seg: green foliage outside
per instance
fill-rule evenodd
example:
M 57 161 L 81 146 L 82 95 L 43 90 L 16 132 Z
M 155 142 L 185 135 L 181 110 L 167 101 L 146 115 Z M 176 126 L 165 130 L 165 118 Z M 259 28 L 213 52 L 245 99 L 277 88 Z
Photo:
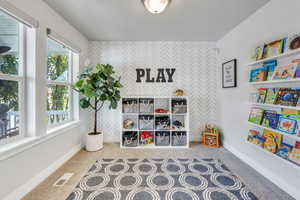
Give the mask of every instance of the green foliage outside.
M 12 81 L 0 80 L 0 103 L 3 103 L 9 106 L 9 109 L 13 111 L 18 111 L 18 84 L 16 81 Z M 17 75 L 18 73 L 18 58 L 14 55 L 6 54 L 8 55 L 0 55 L 0 73 L 13 75 Z
M 81 96 L 80 103 L 80 107 L 84 109 L 88 108 L 92 108 L 94 111 L 94 129 L 93 134 L 97 134 L 97 112 L 101 110 L 105 102 L 109 103 L 109 109 L 116 109 L 121 98 L 120 93 L 120 89 L 122 86 L 120 82 L 120 77 L 118 78 L 114 77 L 115 72 L 112 66 L 108 64 L 104 65 L 100 64 L 97 64 L 95 69 L 90 68 L 86 70 L 78 76 L 79 80 L 75 84 L 74 88 Z

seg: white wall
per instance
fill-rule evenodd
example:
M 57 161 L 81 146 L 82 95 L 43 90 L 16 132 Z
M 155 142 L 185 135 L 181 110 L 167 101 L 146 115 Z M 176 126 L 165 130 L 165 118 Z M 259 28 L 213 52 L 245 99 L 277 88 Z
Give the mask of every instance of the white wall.
M 76 128 L 67 131 L 41 144 L 35 146 L 23 152 L 17 154 L 0 162 L 0 195 L 1 199 L 8 197 L 11 199 L 20 199 L 20 196 L 34 185 L 43 178 L 40 173 L 47 174 L 47 167 L 58 167 L 66 156 L 68 153 L 77 151 L 82 141 L 82 136 L 84 132 L 87 132 L 87 124 L 89 120 L 88 113 L 84 112 L 80 112 L 80 118 L 82 122 L 80 129 Z M 23 11 L 34 18 L 39 21 L 39 27 L 37 30 L 37 72 L 41 73 L 40 75 L 46 72 L 46 27 L 50 28 L 60 35 L 66 38 L 77 46 L 81 48 L 82 52 L 80 56 L 81 66 L 86 57 L 88 48 L 88 43 L 87 39 L 70 25 L 61 17 L 56 13 L 45 3 L 41 0 L 10 0 L 10 2 Z M 42 80 L 38 80 L 37 91 L 37 98 L 36 98 L 38 109 L 42 109 L 43 105 L 45 105 L 45 82 L 40 78 Z M 46 125 L 44 120 L 38 117 L 36 123 L 36 132 L 40 135 L 46 131 L 45 129 Z M 56 166 L 52 165 L 56 163 Z M 25 187 L 20 187 L 25 185 Z
M 225 146 L 227 147 L 251 165 L 284 189 L 286 191 L 293 195 L 296 199 L 300 199 L 300 168 L 286 163 L 272 155 L 254 147 L 246 143 L 247 131 L 249 127 L 246 122 L 248 117 L 249 109 L 247 105 L 248 98 L 251 87 L 248 83 L 248 76 L 249 68 L 245 65 L 250 62 L 250 57 L 253 51 L 256 46 L 265 42 L 285 36 L 291 33 L 296 33 L 300 32 L 299 20 L 300 16 L 299 7 L 300 9 L 300 0 L 289 0 L 285 1 L 279 0 L 271 0 L 271 1 L 239 25 L 218 42 L 221 54 L 220 56 L 219 73 L 218 72 L 221 81 L 221 63 L 230 59 L 237 58 L 238 62 L 238 87 L 233 89 L 222 89 L 220 81 L 218 87 L 219 123 L 223 130 L 225 141 Z
M 100 63 L 108 63 L 114 66 L 118 74 L 121 75 L 121 83 L 125 86 L 121 90 L 121 96 L 127 96 L 134 95 L 139 96 L 144 95 L 171 96 L 176 89 L 183 89 L 190 98 L 190 127 L 192 140 L 200 140 L 200 133 L 205 123 L 214 123 L 216 120 L 216 59 L 217 55 L 215 42 L 142 42 L 91 42 L 90 47 L 90 57 L 93 64 Z M 110 111 L 104 108 L 98 119 L 100 129 L 104 132 L 104 137 L 106 142 L 118 142 L 120 137 L 120 130 L 121 124 L 120 113 L 121 105 L 118 110 Z M 153 77 L 157 74 L 157 68 L 177 68 L 173 78 L 174 83 L 136 83 L 136 68 L 150 68 Z

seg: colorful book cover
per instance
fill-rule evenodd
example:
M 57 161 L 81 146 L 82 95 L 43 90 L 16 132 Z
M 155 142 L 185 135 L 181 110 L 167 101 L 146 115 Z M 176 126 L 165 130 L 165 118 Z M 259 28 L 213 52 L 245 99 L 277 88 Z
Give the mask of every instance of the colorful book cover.
M 279 116 L 276 111 L 272 111 L 266 110 L 264 113 L 264 115 L 262 125 L 268 128 L 276 129 L 278 124 L 279 118 Z
M 267 69 L 268 68 L 263 67 L 259 68 L 251 70 L 250 75 L 250 82 L 253 82 L 266 81 L 267 77 Z
M 262 137 L 263 135 L 263 129 L 259 127 L 254 127 L 250 129 L 248 135 L 248 139 L 247 137 L 248 142 L 252 143 L 253 144 L 261 146 L 262 143 L 263 145 L 263 142 L 261 142 L 261 138 L 264 138 Z
M 292 63 L 297 63 L 297 67 L 298 66 L 296 70 L 294 78 L 295 77 L 296 78 L 300 78 L 300 59 L 296 59 L 292 60 Z
M 260 108 L 252 108 L 250 113 L 248 121 L 256 124 L 260 125 L 263 117 L 264 110 Z
M 266 45 L 265 52 L 265 58 L 266 58 L 279 55 L 282 54 L 284 45 L 284 41 L 282 38 L 281 40 L 277 40 L 270 43 Z
M 265 101 L 265 100 L 267 93 L 267 89 L 265 88 L 259 88 L 258 91 L 258 98 L 257 103 L 262 103 L 262 105 Z
M 264 53 L 264 51 L 265 45 L 259 45 L 261 46 L 257 46 L 255 49 L 253 56 L 250 58 L 255 61 L 263 59 Z
M 279 119 L 278 125 L 277 129 L 283 132 L 290 134 L 295 134 L 297 123 L 298 122 L 294 119 L 289 118 L 284 116 L 280 116 Z
M 296 70 L 298 66 L 298 64 L 296 63 L 292 63 L 285 65 L 281 66 L 277 66 L 273 74 L 272 80 L 286 80 L 293 79 L 295 75 Z
M 298 165 L 300 165 L 300 149 L 298 149 L 294 147 L 291 151 L 288 156 L 288 159 Z
M 272 80 L 273 74 L 276 68 L 277 64 L 277 60 L 270 60 L 272 61 L 268 61 L 263 63 L 263 68 L 264 66 L 267 70 L 267 80 Z
M 274 104 L 279 90 L 278 88 L 271 88 L 267 89 L 267 92 L 265 100 L 265 104 Z
M 264 133 L 264 136 L 265 140 L 263 148 L 270 152 L 275 153 L 277 152 L 281 144 L 282 140 L 282 135 L 278 133 L 268 130 L 265 129 L 263 135 Z
M 291 139 L 287 136 L 283 135 L 282 142 L 276 154 L 277 155 L 285 159 L 288 159 L 288 157 L 293 148 L 293 143 L 295 142 L 291 141 Z
M 290 51 L 295 50 L 299 48 L 300 48 L 300 33 L 296 34 L 293 34 L 288 37 L 285 47 L 285 51 Z
M 297 105 L 300 94 L 300 90 L 295 88 L 280 88 L 279 91 L 275 101 L 275 104 L 279 105 L 290 106 L 295 106 Z

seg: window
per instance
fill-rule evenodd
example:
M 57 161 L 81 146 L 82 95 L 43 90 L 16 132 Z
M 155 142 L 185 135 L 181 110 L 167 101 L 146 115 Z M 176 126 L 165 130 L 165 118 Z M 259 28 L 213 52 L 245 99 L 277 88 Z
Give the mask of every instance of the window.
M 24 109 L 25 94 L 24 89 L 25 91 L 25 67 L 23 66 L 25 54 L 24 49 L 26 39 L 26 26 L 1 11 L 0 12 L 0 140 L 1 144 L 11 142 L 9 141 L 18 139 L 24 136 L 24 129 L 22 128 L 25 122 L 23 109 Z
M 73 120 L 72 98 L 73 96 L 72 87 L 71 89 L 73 73 L 72 75 L 73 55 L 75 54 L 69 49 L 65 47 L 61 44 L 49 38 L 47 42 L 47 104 L 48 124 L 48 128 L 50 128 L 67 122 Z

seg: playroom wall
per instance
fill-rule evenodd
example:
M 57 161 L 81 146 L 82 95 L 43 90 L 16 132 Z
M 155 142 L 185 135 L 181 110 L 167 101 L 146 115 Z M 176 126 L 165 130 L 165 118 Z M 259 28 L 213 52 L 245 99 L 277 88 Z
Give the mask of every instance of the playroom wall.
M 219 123 L 223 130 L 225 146 L 243 160 L 268 178 L 283 189 L 293 195 L 296 199 L 300 199 L 300 193 L 299 189 L 300 183 L 300 168 L 289 164 L 263 150 L 258 149 L 246 143 L 248 127 L 247 122 L 249 112 L 248 99 L 251 86 L 248 82 L 248 77 L 249 67 L 246 66 L 250 61 L 251 54 L 256 46 L 272 40 L 281 38 L 292 33 L 300 33 L 299 21 L 300 15 L 299 9 L 300 5 L 300 0 L 290 0 L 286 1 L 278 0 L 272 0 L 262 8 L 248 18 L 229 33 L 225 37 L 218 41 L 218 45 L 220 49 L 220 61 L 218 65 L 218 75 L 221 80 L 221 63 L 236 58 L 238 62 L 238 87 L 231 89 L 221 89 L 221 81 L 218 84 L 218 109 Z
M 143 95 L 168 96 L 172 95 L 176 89 L 183 89 L 190 98 L 190 127 L 192 140 L 200 140 L 200 133 L 205 123 L 214 123 L 216 119 L 216 62 L 217 54 L 215 42 L 112 42 L 109 41 L 105 42 L 90 42 L 90 58 L 93 64 L 100 63 L 108 63 L 114 66 L 118 74 L 122 76 L 121 81 L 124 86 L 121 90 L 121 95 L 126 96 L 135 95 L 139 96 Z M 105 108 L 101 113 L 98 120 L 100 129 L 103 131 L 105 142 L 118 142 L 120 138 L 121 117 L 120 112 L 120 107 L 116 110 L 109 111 Z M 136 68 L 150 68 L 154 76 L 157 68 L 176 68 L 173 83 L 136 83 Z

